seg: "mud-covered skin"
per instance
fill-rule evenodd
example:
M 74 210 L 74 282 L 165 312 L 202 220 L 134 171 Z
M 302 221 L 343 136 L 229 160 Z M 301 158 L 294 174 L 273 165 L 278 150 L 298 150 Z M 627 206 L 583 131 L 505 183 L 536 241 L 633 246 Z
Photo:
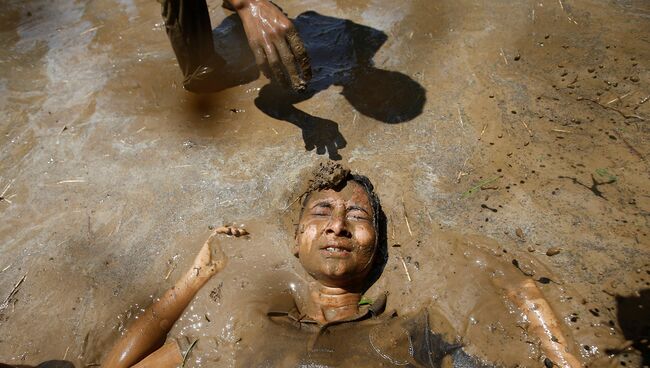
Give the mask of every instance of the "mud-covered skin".
M 248 234 L 247 230 L 229 226 L 223 226 L 216 229 L 205 242 L 196 256 L 189 270 L 168 290 L 164 294 L 143 310 L 142 315 L 128 326 L 125 332 L 114 344 L 101 363 L 104 368 L 128 368 L 140 363 L 144 367 L 152 366 L 163 368 L 173 368 L 182 362 L 182 356 L 177 344 L 173 343 L 162 345 L 170 329 L 175 323 L 199 290 L 204 286 L 206 282 L 226 266 L 227 257 L 221 248 L 219 237 L 230 235 L 238 237 Z
M 311 66 L 304 45 L 292 23 L 279 7 L 267 0 L 231 0 L 223 7 L 236 11 L 240 18 L 249 44 L 259 68 L 266 76 L 282 86 L 297 92 L 303 91 L 311 77 Z M 167 33 L 184 77 L 183 85 L 188 91 L 200 93 L 214 92 L 235 85 L 240 81 L 235 78 L 238 73 L 228 69 L 225 61 L 219 55 L 219 50 L 214 51 L 212 30 L 206 0 L 163 0 L 162 5 L 162 13 Z M 227 45 L 227 47 L 235 48 L 239 45 Z
M 301 264 L 310 275 L 320 282 L 328 286 L 358 288 L 373 267 L 377 235 L 374 226 L 374 212 L 364 188 L 354 182 L 349 182 L 339 191 L 329 189 L 313 192 L 304 206 L 298 228 L 294 252 Z
M 353 180 L 342 181 L 341 175 L 346 171 L 341 166 L 330 162 L 313 171 L 316 178 L 338 181 L 337 187 L 310 192 L 303 203 L 295 239 L 294 254 L 309 277 L 307 281 L 309 291 L 304 310 L 307 316 L 321 324 L 325 324 L 348 319 L 358 313 L 361 296 L 370 281 L 370 276 L 379 265 L 378 243 L 379 233 L 376 219 L 380 214 L 381 210 L 370 183 L 366 177 L 345 175 L 347 179 L 357 178 Z M 323 176 L 323 171 L 330 175 Z M 332 170 L 322 170 L 328 167 Z
M 278 6 L 267 0 L 229 0 L 240 17 L 258 67 L 271 79 L 296 91 L 302 91 L 311 77 L 309 59 L 302 42 L 291 22 Z

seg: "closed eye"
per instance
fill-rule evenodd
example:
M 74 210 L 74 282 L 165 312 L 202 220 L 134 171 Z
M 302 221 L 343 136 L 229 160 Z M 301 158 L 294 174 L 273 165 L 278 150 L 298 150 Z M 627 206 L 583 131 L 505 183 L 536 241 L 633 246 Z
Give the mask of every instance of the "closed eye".
M 310 214 L 313 216 L 328 216 L 330 215 L 330 211 L 324 210 L 315 210 Z
M 368 221 L 370 220 L 366 213 L 359 211 L 350 211 L 352 212 L 348 212 L 347 217 L 348 219 L 359 220 L 364 220 Z
M 348 219 L 358 220 L 362 220 L 369 221 L 369 220 L 366 216 L 362 215 L 357 215 L 349 214 L 348 217 Z
M 311 209 L 310 214 L 316 216 L 329 216 L 331 213 L 332 207 L 330 203 L 326 202 L 319 202 L 314 205 Z
M 347 208 L 348 213 L 347 217 L 352 219 L 359 220 L 370 220 L 370 216 L 368 212 L 363 208 L 359 206 L 351 206 Z

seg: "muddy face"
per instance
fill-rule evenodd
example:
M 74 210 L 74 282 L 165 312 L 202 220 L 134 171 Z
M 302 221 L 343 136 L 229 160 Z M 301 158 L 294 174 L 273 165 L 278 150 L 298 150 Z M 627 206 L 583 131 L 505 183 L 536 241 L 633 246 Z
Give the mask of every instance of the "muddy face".
M 368 196 L 363 187 L 352 181 L 339 191 L 331 189 L 315 192 L 310 197 L 305 205 L 299 224 L 294 253 L 299 259 L 305 270 L 313 277 L 326 286 L 337 287 L 352 287 L 360 285 L 371 270 L 376 246 L 376 233 L 373 209 Z

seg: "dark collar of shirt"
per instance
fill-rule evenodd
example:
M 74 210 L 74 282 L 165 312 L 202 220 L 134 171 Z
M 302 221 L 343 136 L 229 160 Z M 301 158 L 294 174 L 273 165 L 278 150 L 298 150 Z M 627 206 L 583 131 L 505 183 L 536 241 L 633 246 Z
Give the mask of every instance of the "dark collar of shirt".
M 305 327 L 313 329 L 316 333 L 310 340 L 309 346 L 312 348 L 320 336 L 329 328 L 336 325 L 373 319 L 380 316 L 389 318 L 397 316 L 396 312 L 385 313 L 388 292 L 384 292 L 372 303 L 359 306 L 359 312 L 352 316 L 344 319 L 328 322 L 322 325 L 306 316 L 306 314 L 301 313 L 294 301 L 293 306 L 289 309 L 272 309 L 267 312 L 267 316 L 273 320 L 282 319 L 291 323 L 297 328 L 302 329 Z
M 364 320 L 372 317 L 376 317 L 384 313 L 387 300 L 387 293 L 383 293 L 372 303 L 359 306 L 359 312 L 353 316 L 344 319 L 328 322 L 320 327 L 324 329 L 331 326 L 339 324 Z M 316 321 L 307 318 L 306 314 L 300 312 L 300 311 L 294 301 L 293 307 L 287 310 L 279 309 L 272 309 L 267 312 L 267 316 L 271 318 L 287 318 L 295 322 L 302 324 L 308 324 L 319 325 Z

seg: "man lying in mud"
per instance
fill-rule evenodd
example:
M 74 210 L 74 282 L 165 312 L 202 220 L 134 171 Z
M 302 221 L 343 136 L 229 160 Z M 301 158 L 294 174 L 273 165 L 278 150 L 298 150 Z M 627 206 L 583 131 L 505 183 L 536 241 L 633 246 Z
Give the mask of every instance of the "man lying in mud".
M 283 308 L 272 308 L 264 315 L 259 316 L 261 323 L 255 325 L 262 329 L 255 339 L 244 339 L 238 351 L 237 367 L 385 367 L 398 366 L 421 367 L 487 367 L 491 365 L 467 354 L 462 345 L 451 339 L 455 335 L 444 318 L 428 309 L 406 318 L 385 310 L 386 294 L 369 304 L 362 302 L 362 295 L 380 275 L 386 259 L 385 223 L 379 200 L 368 177 L 351 173 L 337 164 L 329 163 L 319 169 L 304 196 L 296 232 L 293 253 L 309 276 L 307 297 L 298 299 Z M 183 354 L 192 347 L 181 347 L 172 339 L 162 345 L 172 326 L 202 286 L 226 266 L 226 257 L 220 247 L 218 237 L 222 234 L 235 236 L 246 235 L 245 229 L 223 227 L 216 230 L 201 248 L 192 265 L 182 278 L 132 324 L 106 357 L 102 366 L 106 368 L 127 367 L 176 367 L 183 363 Z M 559 329 L 560 323 L 533 282 L 523 282 L 509 294 L 528 319 L 530 333 L 537 336 L 547 360 L 545 366 L 580 367 L 578 360 L 568 352 L 567 340 Z
M 268 78 L 283 86 L 288 87 L 295 91 L 303 91 L 311 77 L 310 62 L 304 46 L 293 24 L 277 5 L 268 0 L 223 0 L 223 7 L 236 12 L 241 20 L 249 45 L 259 68 Z M 210 19 L 206 0 L 161 0 L 165 27 L 184 77 L 183 87 L 190 92 L 214 92 L 237 84 L 239 82 L 231 79 L 238 73 L 231 73 L 225 70 L 226 62 L 214 49 Z

